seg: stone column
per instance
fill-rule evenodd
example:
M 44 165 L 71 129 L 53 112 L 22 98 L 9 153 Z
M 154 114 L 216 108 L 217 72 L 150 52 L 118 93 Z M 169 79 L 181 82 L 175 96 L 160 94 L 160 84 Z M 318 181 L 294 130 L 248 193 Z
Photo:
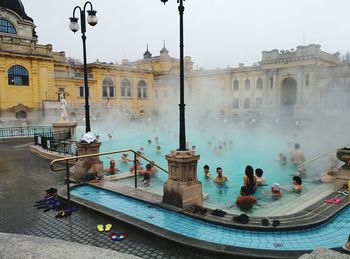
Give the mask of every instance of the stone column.
M 197 176 L 197 161 L 199 160 L 200 156 L 193 151 L 173 151 L 169 154 L 165 156 L 168 161 L 168 165 L 169 177 L 167 181 L 164 185 L 164 191 L 163 202 L 178 207 L 182 208 L 189 205 L 194 204 L 202 205 L 203 201 L 202 187 L 201 182 L 198 181 Z
M 103 162 L 99 159 L 99 155 L 94 157 L 84 158 L 79 158 L 75 165 L 70 168 L 70 172 L 72 177 L 77 181 L 81 181 L 90 180 L 99 174 L 103 172 Z M 82 141 L 77 143 L 78 156 L 99 153 L 101 142 L 96 140 L 91 143 L 89 143 Z
M 77 122 L 73 121 L 59 121 L 52 124 L 54 132 L 61 132 L 70 130 L 71 134 L 71 139 L 74 140 L 76 139 L 76 130 Z

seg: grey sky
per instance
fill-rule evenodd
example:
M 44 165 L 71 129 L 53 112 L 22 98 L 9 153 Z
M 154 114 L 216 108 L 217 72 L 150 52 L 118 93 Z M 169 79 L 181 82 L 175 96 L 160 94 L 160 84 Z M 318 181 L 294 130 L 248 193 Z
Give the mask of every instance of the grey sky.
M 261 60 L 261 51 L 275 49 L 290 49 L 303 44 L 305 35 L 305 44 L 316 43 L 321 44 L 324 51 L 333 53 L 337 51 L 344 53 L 350 49 L 350 30 L 348 14 L 350 7 L 350 0 L 185 0 L 185 55 L 192 56 L 195 65 L 207 68 L 224 67 L 228 65 L 235 67 L 241 62 L 249 64 Z M 113 61 L 120 63 L 123 58 L 134 60 L 141 59 L 147 43 L 153 55 L 158 55 L 164 39 L 171 56 L 178 57 L 179 35 L 178 29 L 179 25 L 176 0 L 169 0 L 165 7 L 160 0 L 91 0 L 97 12 L 99 22 L 95 27 L 87 26 L 87 40 L 88 60 L 93 61 L 97 59 L 108 62 Z M 55 51 L 66 50 L 66 55 L 82 60 L 82 44 L 80 31 L 74 35 L 68 27 L 73 8 L 77 5 L 83 5 L 84 1 L 70 0 L 51 1 L 45 0 L 22 0 L 28 15 L 34 19 L 40 44 L 52 43 Z

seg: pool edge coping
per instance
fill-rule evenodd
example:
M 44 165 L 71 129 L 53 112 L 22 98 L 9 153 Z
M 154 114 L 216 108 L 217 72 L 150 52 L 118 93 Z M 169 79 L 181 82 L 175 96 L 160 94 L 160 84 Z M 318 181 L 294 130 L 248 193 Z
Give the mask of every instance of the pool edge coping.
M 72 194 L 71 199 L 72 201 L 90 209 L 94 210 L 136 227 L 165 239 L 196 249 L 205 250 L 211 253 L 219 253 L 227 255 L 234 255 L 249 258 L 297 258 L 303 254 L 311 252 L 313 250 L 280 250 L 258 249 L 239 247 L 227 245 L 221 245 L 217 243 L 209 242 L 186 236 L 170 231 L 147 222 L 113 210 L 104 206 L 76 197 Z M 72 186 L 72 188 L 79 186 L 86 185 L 92 186 L 116 193 L 123 196 L 147 203 L 151 205 L 176 212 L 186 216 L 214 224 L 219 224 L 228 227 L 248 230 L 263 231 L 286 231 L 286 229 L 276 228 L 264 229 L 266 230 L 254 228 L 252 229 L 246 227 L 246 225 L 242 225 L 238 227 L 231 225 L 227 225 L 216 221 L 206 220 L 200 217 L 195 217 L 189 213 L 184 213 L 181 209 L 166 205 L 165 206 L 159 203 L 154 203 L 144 200 L 112 190 L 107 189 L 97 185 L 84 183 Z M 318 226 L 328 221 L 348 206 L 349 202 L 343 204 L 339 209 L 326 219 L 316 223 L 304 226 L 300 229 L 305 229 Z M 60 197 L 66 198 L 66 188 L 60 188 L 58 193 Z M 287 230 L 297 230 L 294 228 L 290 228 Z M 331 249 L 339 249 L 337 247 Z

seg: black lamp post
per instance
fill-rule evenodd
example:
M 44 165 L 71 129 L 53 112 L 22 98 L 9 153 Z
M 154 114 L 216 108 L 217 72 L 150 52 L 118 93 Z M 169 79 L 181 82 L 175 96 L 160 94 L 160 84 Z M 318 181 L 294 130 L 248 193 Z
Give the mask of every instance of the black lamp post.
M 97 19 L 96 15 L 97 11 L 93 10 L 92 2 L 88 1 L 84 4 L 83 10 L 81 7 L 77 6 L 74 8 L 73 13 L 73 17 L 70 17 L 70 23 L 69 27 L 74 33 L 78 31 L 79 29 L 78 18 L 75 17 L 75 13 L 76 9 L 80 10 L 81 27 L 83 46 L 84 71 L 84 81 L 85 103 L 85 114 L 86 132 L 90 132 L 91 131 L 90 122 L 89 99 L 88 76 L 86 52 L 86 35 L 85 37 L 86 27 L 85 14 L 87 5 L 90 5 L 90 10 L 86 10 L 88 14 L 87 21 L 91 26 L 95 26 L 96 25 L 98 20 Z
M 178 11 L 179 9 L 180 23 L 180 102 L 179 106 L 180 116 L 179 123 L 180 121 L 179 134 L 179 151 L 186 151 L 186 143 L 185 122 L 185 113 L 184 92 L 184 47 L 183 26 L 183 16 L 184 10 L 183 1 L 186 1 L 184 0 L 176 0 L 179 4 Z M 164 4 L 169 0 L 161 0 Z

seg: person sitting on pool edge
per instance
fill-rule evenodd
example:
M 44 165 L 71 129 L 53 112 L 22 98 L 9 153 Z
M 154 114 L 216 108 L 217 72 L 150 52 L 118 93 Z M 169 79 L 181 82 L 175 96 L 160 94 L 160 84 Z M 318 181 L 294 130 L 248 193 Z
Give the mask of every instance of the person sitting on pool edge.
M 245 175 L 243 179 L 244 181 L 244 186 L 248 187 L 247 188 L 248 194 L 254 194 L 256 190 L 256 183 L 257 179 L 255 175 L 254 177 L 254 170 L 252 166 L 248 165 L 245 169 Z
M 248 210 L 252 208 L 254 204 L 258 203 L 257 202 L 256 198 L 248 193 L 250 192 L 246 186 L 242 186 L 240 190 L 240 196 L 237 197 L 236 201 L 236 205 L 242 210 Z
M 257 168 L 256 170 L 255 168 L 256 184 L 258 186 L 262 186 L 266 184 L 266 181 L 264 177 L 262 177 L 263 173 L 263 170 L 261 168 Z
M 205 179 L 207 179 L 211 178 L 211 174 L 209 170 L 209 166 L 208 165 L 204 165 L 204 167 L 203 167 Z
M 217 176 L 214 181 L 214 183 L 220 186 L 226 185 L 225 184 L 228 180 L 228 178 L 227 177 L 223 175 L 222 169 L 221 167 L 217 167 L 216 172 L 217 172 Z
M 119 170 L 116 166 L 116 161 L 113 159 L 111 159 L 110 162 L 110 167 L 105 169 L 104 170 L 104 171 L 108 177 L 108 175 L 113 175 L 119 172 Z
M 302 180 L 300 176 L 294 176 L 293 179 L 293 186 L 292 191 L 296 193 L 301 193 L 302 189 Z

